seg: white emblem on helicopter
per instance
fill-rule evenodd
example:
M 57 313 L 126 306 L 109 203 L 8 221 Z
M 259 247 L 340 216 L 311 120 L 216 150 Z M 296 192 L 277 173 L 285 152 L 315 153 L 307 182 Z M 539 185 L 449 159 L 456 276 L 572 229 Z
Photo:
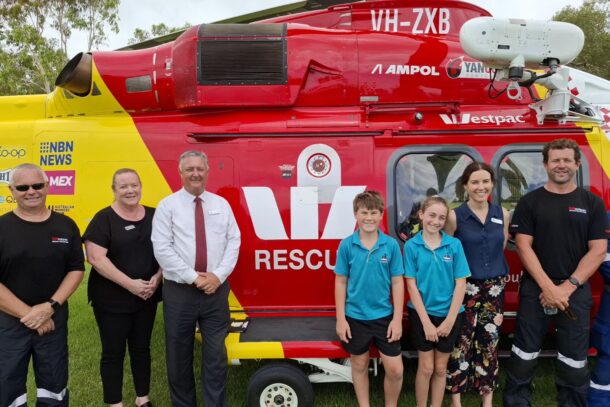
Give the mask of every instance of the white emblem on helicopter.
M 324 144 L 315 144 L 307 147 L 300 153 L 297 164 L 297 187 L 290 187 L 290 239 L 283 223 L 274 193 L 269 187 L 242 187 L 257 238 L 264 240 L 277 240 L 300 239 L 310 240 L 325 239 L 341 239 L 354 232 L 355 224 L 352 203 L 355 196 L 365 190 L 366 186 L 341 186 L 341 159 L 333 148 Z M 330 204 L 331 206 L 321 237 L 319 233 L 319 204 Z

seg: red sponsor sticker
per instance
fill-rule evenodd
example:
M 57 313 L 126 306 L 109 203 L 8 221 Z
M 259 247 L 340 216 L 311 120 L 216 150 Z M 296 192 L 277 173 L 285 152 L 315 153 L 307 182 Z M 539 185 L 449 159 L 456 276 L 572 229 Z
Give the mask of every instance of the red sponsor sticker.
M 51 242 L 53 243 L 57 243 L 68 244 L 69 242 L 68 238 L 60 237 L 53 236 L 52 238 L 51 236 Z
M 49 178 L 49 194 L 56 195 L 74 195 L 75 187 L 75 170 L 68 170 L 66 171 L 46 171 L 46 173 Z

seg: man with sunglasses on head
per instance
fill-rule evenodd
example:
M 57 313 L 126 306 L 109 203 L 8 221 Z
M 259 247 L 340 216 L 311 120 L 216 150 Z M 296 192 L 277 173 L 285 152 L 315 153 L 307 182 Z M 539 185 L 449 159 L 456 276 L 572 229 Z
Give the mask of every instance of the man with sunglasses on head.
M 48 178 L 41 168 L 33 164 L 21 164 L 12 170 L 9 179 L 9 188 L 17 205 L 13 211 L 0 216 L 0 406 L 20 407 L 27 404 L 26 383 L 29 362 L 32 357 L 37 389 L 37 406 L 69 406 L 69 396 L 67 387 L 68 375 L 67 325 L 68 314 L 67 299 L 76 289 L 83 278 L 84 260 L 79 229 L 70 218 L 47 209 Z

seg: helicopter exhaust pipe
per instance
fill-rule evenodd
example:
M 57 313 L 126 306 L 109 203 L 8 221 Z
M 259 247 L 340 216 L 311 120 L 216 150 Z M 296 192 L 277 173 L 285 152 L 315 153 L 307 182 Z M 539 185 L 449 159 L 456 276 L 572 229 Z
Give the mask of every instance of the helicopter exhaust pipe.
M 88 95 L 91 89 L 92 79 L 92 57 L 90 53 L 85 53 L 81 52 L 71 59 L 62 70 L 55 81 L 55 86 L 66 89 L 75 95 L 83 97 Z

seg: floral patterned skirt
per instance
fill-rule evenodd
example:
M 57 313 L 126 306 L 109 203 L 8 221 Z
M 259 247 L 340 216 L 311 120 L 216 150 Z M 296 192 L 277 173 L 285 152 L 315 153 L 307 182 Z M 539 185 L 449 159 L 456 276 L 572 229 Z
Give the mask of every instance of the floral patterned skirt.
M 498 363 L 497 354 L 497 348 L 501 325 L 503 320 L 504 288 L 505 283 L 503 277 L 498 277 L 493 279 L 483 280 L 467 280 L 467 286 L 464 301 L 465 308 L 461 332 L 448 364 L 447 389 L 450 393 L 463 393 L 470 390 L 483 394 L 493 391 L 497 386 Z

